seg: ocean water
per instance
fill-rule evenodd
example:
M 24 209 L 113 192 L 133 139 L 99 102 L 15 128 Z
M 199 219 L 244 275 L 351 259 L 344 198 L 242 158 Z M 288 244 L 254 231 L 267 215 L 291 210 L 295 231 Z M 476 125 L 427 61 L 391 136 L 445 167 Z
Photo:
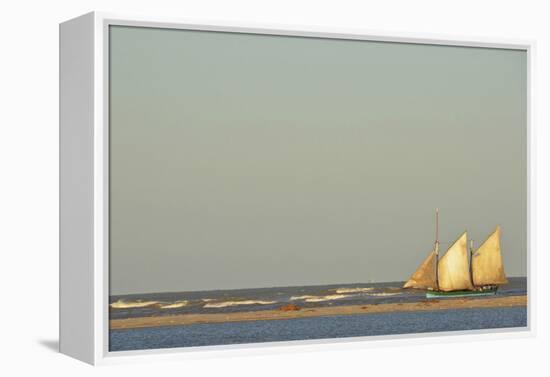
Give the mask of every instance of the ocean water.
M 465 309 L 424 312 L 403 312 L 334 316 L 280 320 L 186 325 L 182 326 L 119 330 L 110 330 L 110 351 L 118 351 L 235 344 L 351 337 L 467 330 L 519 327 L 525 327 L 527 323 L 527 309 L 522 307 L 503 308 Z
M 526 327 L 527 317 L 527 308 L 484 308 L 420 312 L 402 312 L 259 321 L 203 324 L 137 329 L 110 330 L 110 351 L 214 345 L 316 339 L 448 331 L 516 327 Z M 209 291 L 193 292 L 156 293 L 139 295 L 110 296 L 110 318 L 115 319 L 195 313 L 225 313 L 277 309 L 284 305 L 291 303 L 304 308 L 329 306 L 416 302 L 426 300 L 424 290 L 401 289 L 403 282 L 354 284 Z M 527 295 L 526 278 L 509 278 L 509 284 L 498 289 L 497 296 Z M 473 299 L 486 299 L 481 297 Z
M 386 283 L 366 283 L 313 286 L 281 287 L 250 289 L 162 293 L 115 296 L 110 297 L 110 319 L 197 313 L 227 313 L 241 311 L 249 311 L 277 309 L 282 306 L 291 303 L 303 308 L 346 305 L 359 305 L 404 302 L 418 302 L 426 299 L 424 290 L 402 289 L 403 282 L 390 282 Z M 523 295 L 527 294 L 526 278 L 509 278 L 509 284 L 499 288 L 497 295 L 504 296 Z

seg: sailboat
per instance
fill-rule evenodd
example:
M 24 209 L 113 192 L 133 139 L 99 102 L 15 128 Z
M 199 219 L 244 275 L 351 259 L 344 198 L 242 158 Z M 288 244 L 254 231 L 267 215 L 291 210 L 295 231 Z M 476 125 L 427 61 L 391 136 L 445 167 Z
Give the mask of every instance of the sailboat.
M 501 229 L 499 225 L 474 252 L 473 241 L 470 245 L 470 250 L 468 254 L 467 241 L 467 232 L 463 233 L 447 250 L 443 256 L 439 258 L 439 211 L 436 209 L 436 238 L 434 247 L 425 259 L 405 284 L 404 288 L 426 289 L 426 298 L 446 297 L 483 296 L 496 294 L 498 286 L 508 283 L 504 270 L 500 246 Z

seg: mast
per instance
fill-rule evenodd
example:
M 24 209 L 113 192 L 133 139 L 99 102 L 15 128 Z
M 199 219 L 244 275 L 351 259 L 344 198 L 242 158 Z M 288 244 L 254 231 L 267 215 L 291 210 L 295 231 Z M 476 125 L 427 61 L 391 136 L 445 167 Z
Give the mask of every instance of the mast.
M 438 274 L 439 256 L 439 224 L 438 226 L 439 218 L 439 210 L 440 209 L 436 208 L 436 225 L 435 244 L 435 248 L 434 246 L 435 254 L 435 281 L 436 285 L 434 289 L 439 290 L 439 278 Z
M 471 240 L 470 241 L 470 254 L 469 265 L 470 279 L 472 284 L 473 285 L 475 290 L 475 286 L 473 278 L 473 267 L 472 267 L 474 252 L 474 243 L 473 239 Z

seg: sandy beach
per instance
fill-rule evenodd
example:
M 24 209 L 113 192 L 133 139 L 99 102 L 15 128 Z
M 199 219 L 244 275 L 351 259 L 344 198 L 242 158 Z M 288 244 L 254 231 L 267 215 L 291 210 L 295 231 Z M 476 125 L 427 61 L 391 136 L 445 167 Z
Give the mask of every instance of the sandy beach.
M 417 302 L 341 306 L 310 308 L 305 308 L 290 311 L 274 310 L 248 311 L 230 313 L 196 314 L 186 314 L 166 316 L 159 316 L 117 319 L 110 320 L 110 329 L 125 329 L 170 326 L 176 326 L 205 323 L 240 322 L 245 321 L 278 320 L 324 316 L 361 314 L 414 311 L 430 311 L 456 309 L 481 308 L 510 307 L 527 306 L 527 296 L 509 296 L 507 297 L 477 298 L 462 298 L 438 300 L 428 300 Z

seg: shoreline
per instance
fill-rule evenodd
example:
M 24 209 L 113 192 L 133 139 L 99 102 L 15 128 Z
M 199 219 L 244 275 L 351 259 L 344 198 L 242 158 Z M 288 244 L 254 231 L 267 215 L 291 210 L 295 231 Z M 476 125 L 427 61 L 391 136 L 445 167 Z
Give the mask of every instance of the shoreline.
M 482 298 L 461 298 L 437 300 L 433 299 L 416 302 L 377 304 L 355 305 L 308 308 L 293 311 L 273 310 L 248 311 L 228 313 L 179 314 L 162 316 L 142 317 L 109 320 L 109 330 L 135 329 L 140 328 L 175 326 L 198 324 L 271 320 L 279 320 L 327 316 L 400 312 L 427 311 L 458 309 L 507 307 L 527 306 L 527 295 L 517 296 Z

